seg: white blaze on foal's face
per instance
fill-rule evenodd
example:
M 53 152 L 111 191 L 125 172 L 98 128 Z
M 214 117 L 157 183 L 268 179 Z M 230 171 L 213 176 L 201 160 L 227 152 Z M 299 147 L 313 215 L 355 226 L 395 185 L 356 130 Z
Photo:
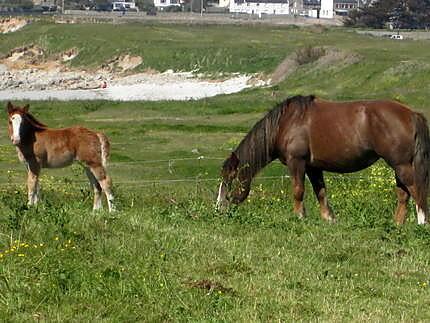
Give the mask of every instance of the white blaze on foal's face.
M 11 139 L 13 144 L 16 145 L 20 143 L 20 129 L 22 121 L 22 116 L 19 114 L 13 114 L 10 118 L 10 120 L 12 124 L 12 132 Z

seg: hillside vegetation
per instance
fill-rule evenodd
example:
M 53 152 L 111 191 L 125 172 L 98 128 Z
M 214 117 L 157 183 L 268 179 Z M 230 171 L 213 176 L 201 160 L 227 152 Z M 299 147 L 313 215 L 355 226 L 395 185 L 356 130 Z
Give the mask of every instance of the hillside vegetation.
M 54 128 L 78 124 L 105 132 L 112 141 L 112 154 L 109 169 L 113 178 L 119 211 L 114 214 L 91 212 L 92 195 L 81 167 L 45 171 L 42 180 L 42 201 L 36 209 L 26 207 L 25 172 L 7 135 L 5 113 L 0 140 L 0 316 L 5 321 L 147 321 L 237 322 L 282 321 L 430 321 L 429 298 L 430 289 L 429 250 L 430 228 L 416 225 L 414 212 L 404 227 L 395 227 L 392 218 L 395 202 L 393 173 L 382 161 L 366 171 L 349 175 L 327 175 L 329 199 L 338 218 L 338 224 L 330 225 L 320 220 L 317 204 L 308 185 L 306 198 L 308 218 L 299 221 L 292 213 L 292 195 L 285 169 L 276 161 L 256 178 L 249 201 L 221 215 L 213 210 L 220 166 L 223 160 L 258 119 L 276 103 L 293 94 L 314 94 L 330 99 L 389 98 L 399 100 L 428 115 L 430 42 L 394 41 L 358 35 L 348 29 L 243 27 L 228 26 L 60 25 L 35 23 L 14 34 L 0 36 L 0 51 L 4 56 L 14 48 L 36 42 L 50 56 L 76 46 L 80 54 L 70 62 L 72 68 L 96 68 L 112 57 L 124 53 L 139 55 L 145 60 L 142 69 L 199 71 L 217 77 L 219 73 L 261 73 L 268 76 L 293 53 L 313 52 L 304 48 L 324 47 L 330 53 L 349 53 L 327 63 L 322 56 L 301 60 L 293 72 L 275 86 L 200 101 L 180 102 L 30 102 L 33 115 Z

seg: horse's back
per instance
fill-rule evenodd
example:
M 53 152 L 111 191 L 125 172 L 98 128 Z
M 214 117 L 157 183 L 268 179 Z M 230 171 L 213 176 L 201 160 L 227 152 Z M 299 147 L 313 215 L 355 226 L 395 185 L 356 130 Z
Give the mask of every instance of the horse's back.
M 402 162 L 413 154 L 414 131 L 413 120 L 414 112 L 407 107 L 399 103 L 391 101 L 375 101 L 335 102 L 316 100 L 308 115 L 310 157 L 311 163 L 333 171 L 346 172 L 359 170 L 368 166 L 381 157 L 390 163 Z
M 73 127 L 54 129 L 48 129 L 40 133 L 38 137 L 38 146 L 45 151 L 46 159 L 43 167 L 54 168 L 59 167 L 63 167 L 76 160 L 87 163 L 98 163 L 102 152 L 101 143 L 102 140 L 97 132 L 81 126 L 73 126 Z

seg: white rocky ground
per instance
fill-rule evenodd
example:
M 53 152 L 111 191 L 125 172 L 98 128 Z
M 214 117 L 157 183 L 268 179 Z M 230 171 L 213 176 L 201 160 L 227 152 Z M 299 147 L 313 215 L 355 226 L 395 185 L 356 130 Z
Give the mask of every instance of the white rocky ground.
M 116 78 L 108 74 L 99 74 L 93 75 L 83 72 L 62 72 L 58 73 L 22 70 L 17 72 L 0 71 L 0 100 L 48 100 L 52 99 L 61 100 L 112 100 L 127 101 L 146 100 L 150 101 L 165 100 L 182 100 L 199 99 L 217 95 L 234 93 L 255 85 L 263 85 L 263 82 L 257 83 L 251 82 L 252 76 L 240 75 L 221 81 L 211 81 L 195 78 L 189 73 L 179 73 L 167 72 L 159 74 L 149 74 L 143 73 L 130 76 Z

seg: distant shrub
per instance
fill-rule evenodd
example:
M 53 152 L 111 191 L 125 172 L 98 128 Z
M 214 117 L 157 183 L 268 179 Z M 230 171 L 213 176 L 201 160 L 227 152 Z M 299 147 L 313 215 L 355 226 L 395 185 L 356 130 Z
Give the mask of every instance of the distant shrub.
M 171 5 L 173 6 L 168 6 L 163 9 L 163 11 L 168 12 L 181 12 L 182 10 L 181 6 L 175 6 Z
M 305 47 L 297 50 L 296 53 L 296 61 L 298 65 L 303 65 L 311 63 L 316 61 L 320 58 L 326 55 L 326 49 L 322 47 L 317 47 L 307 46 Z

